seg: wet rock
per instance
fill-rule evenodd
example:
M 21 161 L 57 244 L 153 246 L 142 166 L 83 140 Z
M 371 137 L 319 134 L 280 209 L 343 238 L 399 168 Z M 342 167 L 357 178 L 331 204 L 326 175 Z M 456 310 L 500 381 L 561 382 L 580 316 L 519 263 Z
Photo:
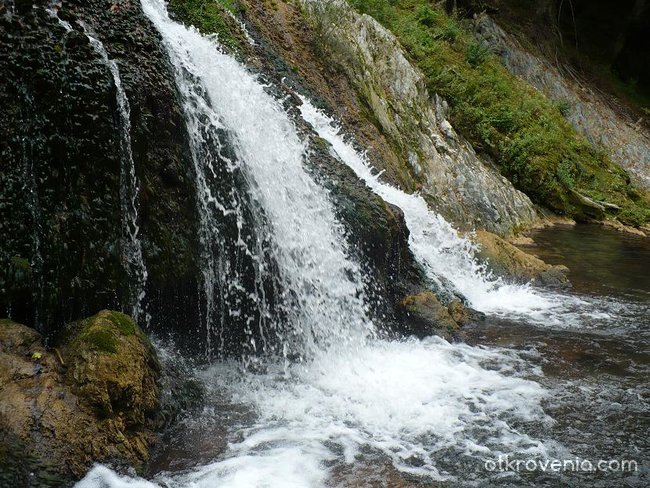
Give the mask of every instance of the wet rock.
M 25 456 L 21 463 L 0 453 L 0 473 L 7 469 L 19 477 L 24 470 L 35 470 L 39 476 L 50 476 L 54 486 L 62 486 L 54 481 L 77 479 L 96 461 L 142 468 L 147 461 L 149 448 L 154 438 L 151 430 L 158 405 L 158 388 L 159 368 L 154 350 L 137 325 L 127 316 L 117 312 L 103 311 L 94 316 L 70 326 L 56 348 L 46 349 L 41 335 L 26 326 L 7 320 L 0 321 L 0 432 Z
M 542 285 L 554 287 L 569 286 L 569 281 L 566 275 L 568 269 L 564 266 L 554 266 L 546 263 L 540 259 L 517 248 L 498 236 L 486 231 L 477 231 L 472 238 L 478 245 L 477 258 L 485 264 L 489 270 L 498 276 L 502 276 L 520 282 L 531 282 Z
M 460 325 L 469 322 L 471 316 L 459 300 L 454 300 L 447 306 L 443 305 L 435 294 L 430 291 L 425 291 L 408 296 L 401 301 L 400 305 L 406 326 L 410 328 L 410 332 L 420 338 L 432 335 L 439 335 L 448 339 L 461 339 Z
M 131 109 L 131 140 L 136 173 L 140 183 L 140 231 L 153 299 L 160 302 L 151 307 L 154 323 L 174 322 L 173 316 L 188 317 L 196 309 L 196 292 L 198 249 L 193 181 L 187 161 L 185 133 L 174 82 L 167 67 L 167 57 L 156 32 L 142 12 L 139 2 L 114 2 L 101 0 L 50 2 L 19 2 L 23 6 L 9 15 L 0 15 L 0 103 L 2 107 L 0 150 L 3 162 L 0 196 L 0 312 L 49 334 L 56 333 L 59 326 L 94 309 L 123 307 L 128 293 L 122 257 L 123 241 L 120 202 L 121 124 L 117 113 L 116 90 L 109 68 L 84 35 L 81 21 L 103 43 L 110 58 L 117 63 Z M 70 31 L 59 23 L 52 11 L 72 26 Z

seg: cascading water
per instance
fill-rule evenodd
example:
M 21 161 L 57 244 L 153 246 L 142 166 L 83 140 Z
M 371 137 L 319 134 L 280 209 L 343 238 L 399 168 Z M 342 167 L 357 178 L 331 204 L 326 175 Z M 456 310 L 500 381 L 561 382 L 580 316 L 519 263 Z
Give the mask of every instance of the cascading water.
M 218 161 L 207 163 L 205 156 L 198 153 L 211 150 L 205 143 L 219 144 L 214 139 L 208 140 L 202 135 L 211 130 L 226 139 L 232 154 L 230 158 L 221 157 L 223 164 L 235 165 L 245 180 L 254 207 L 264 214 L 256 219 L 259 224 L 264 217 L 268 222 L 265 230 L 271 233 L 270 252 L 277 265 L 282 289 L 282 313 L 287 317 L 288 327 L 285 331 L 276 330 L 288 354 L 309 355 L 310 351 L 324 348 L 330 343 L 353 341 L 363 338 L 374 328 L 366 317 L 361 274 L 357 264 L 347 258 L 342 229 L 334 217 L 334 213 L 325 191 L 314 183 L 303 167 L 306 150 L 291 121 L 279 104 L 267 94 L 264 87 L 236 61 L 222 52 L 217 43 L 169 19 L 163 1 L 143 1 L 143 9 L 161 33 L 168 49 L 184 104 L 194 156 L 205 219 L 209 219 L 208 206 L 216 207 L 224 214 L 229 212 L 205 183 L 206 171 L 216 173 Z M 206 230 L 204 238 L 219 239 L 218 230 Z M 260 262 L 265 258 L 253 249 L 248 251 Z M 202 228 L 210 227 L 212 222 L 202 222 Z M 263 297 L 253 296 L 256 302 L 263 302 Z M 238 228 L 245 223 L 238 220 Z
M 129 278 L 129 302 L 133 318 L 144 325 L 148 324 L 149 317 L 144 307 L 145 290 L 148 274 L 143 258 L 142 247 L 139 235 L 138 213 L 139 209 L 138 197 L 139 193 L 139 184 L 136 176 L 132 150 L 131 139 L 130 105 L 120 77 L 119 69 L 115 61 L 110 59 L 101 41 L 92 35 L 86 26 L 81 24 L 91 44 L 108 68 L 112 76 L 116 91 L 116 98 L 120 124 L 121 165 L 120 170 L 120 196 L 123 227 L 122 252 Z
M 320 137 L 330 143 L 335 156 L 349 167 L 378 195 L 388 202 L 402 209 L 409 232 L 409 246 L 431 280 L 437 281 L 440 286 L 450 283 L 468 300 L 473 308 L 489 314 L 520 318 L 546 325 L 579 324 L 587 320 L 610 319 L 609 315 L 598 310 L 598 304 L 573 297 L 534 289 L 528 285 L 512 284 L 490 274 L 474 257 L 476 246 L 467 238 L 463 237 L 440 215 L 430 210 L 424 198 L 416 194 L 408 194 L 380 180 L 381 173 L 375 171 L 364 154 L 359 153 L 343 136 L 337 123 L 303 97 L 300 108 L 303 119 L 311 124 Z
M 43 280 L 44 272 L 44 261 L 41 249 L 41 238 L 43 219 L 39 198 L 37 181 L 34 169 L 34 152 L 31 147 L 32 142 L 32 138 L 25 136 L 21 142 L 24 156 L 25 190 L 26 200 L 32 221 L 32 237 L 31 235 L 32 258 L 31 267 L 37 280 L 34 295 L 34 322 L 37 328 L 41 326 L 40 320 L 41 320 L 40 312 L 42 309 L 44 298 L 44 284 Z M 25 93 L 25 97 L 28 102 L 28 106 L 32 105 L 31 95 Z M 30 114 L 26 114 L 23 120 L 31 120 Z
M 481 455 L 503 452 L 547 453 L 547 446 L 517 430 L 517 422 L 550 422 L 539 405 L 546 392 L 538 385 L 521 377 L 532 372 L 526 362 L 512 351 L 449 344 L 441 339 L 390 341 L 377 338 L 364 301 L 362 272 L 346 251 L 344 235 L 325 190 L 316 185 L 302 166 L 308 153 L 288 115 L 254 75 L 220 50 L 218 43 L 169 19 L 163 0 L 142 0 L 143 9 L 161 34 L 174 67 L 192 141 L 198 179 L 220 170 L 214 164 L 233 165 L 244 179 L 259 232 L 269 231 L 268 249 L 280 281 L 280 318 L 268 317 L 267 324 L 289 362 L 270 354 L 262 357 L 254 374 L 235 361 L 220 361 L 201 374 L 215 402 L 191 422 L 203 433 L 220 407 L 219 398 L 226 396 L 234 411 L 251 411 L 242 423 L 235 416 L 221 419 L 229 430 L 229 446 L 202 465 L 181 473 L 161 473 L 151 482 L 120 477 L 105 467 L 95 467 L 78 487 L 123 486 L 215 487 L 314 487 L 345 483 L 346 470 L 390 462 L 399 470 L 432 479 L 446 479 L 459 464 L 481 462 Z M 221 208 L 209 185 L 198 186 L 207 216 L 233 215 L 227 207 Z M 211 166 L 196 156 L 209 145 L 217 145 L 217 153 L 226 151 L 220 141 L 226 142 L 231 153 L 211 160 Z M 245 250 L 253 254 L 259 250 L 246 241 Z M 218 228 L 201 238 L 218 238 Z
M 111 74 L 116 92 L 116 103 L 119 117 L 120 133 L 120 196 L 122 223 L 122 257 L 128 278 L 128 304 L 130 308 L 130 313 L 136 321 L 145 326 L 149 323 L 150 317 L 145 308 L 145 289 L 148 277 L 148 273 L 144 262 L 138 221 L 139 205 L 138 199 L 139 191 L 139 184 L 136 174 L 132 151 L 131 136 L 130 105 L 120 77 L 119 69 L 116 62 L 110 58 L 102 42 L 90 32 L 89 28 L 81 22 L 77 22 L 83 29 L 92 47 L 99 55 Z M 73 29 L 70 23 L 59 18 L 57 12 L 53 7 L 47 10 L 68 33 Z

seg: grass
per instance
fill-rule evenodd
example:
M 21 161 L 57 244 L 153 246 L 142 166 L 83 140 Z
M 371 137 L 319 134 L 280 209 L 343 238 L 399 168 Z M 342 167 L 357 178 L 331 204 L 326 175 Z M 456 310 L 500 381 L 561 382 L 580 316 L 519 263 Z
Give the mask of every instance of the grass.
M 228 48 L 236 50 L 241 50 L 242 46 L 241 40 L 238 34 L 237 29 L 227 12 L 236 13 L 239 9 L 236 0 L 170 0 L 169 5 L 170 10 L 176 15 L 178 19 L 187 25 L 194 25 L 202 34 L 217 34 L 219 41 Z
M 575 196 L 576 191 L 593 199 L 616 204 L 622 208 L 619 217 L 624 223 L 638 226 L 650 220 L 650 204 L 631 187 L 628 176 L 622 168 L 612 162 L 603 151 L 594 147 L 574 130 L 563 116 L 563 107 L 553 103 L 533 88 L 512 75 L 488 49 L 478 44 L 463 23 L 426 0 L 350 0 L 351 5 L 359 11 L 370 15 L 395 34 L 411 59 L 425 75 L 429 90 L 447 98 L 451 108 L 450 118 L 456 129 L 468 139 L 477 150 L 489 154 L 498 164 L 502 173 L 534 201 L 558 213 L 582 220 L 591 215 Z

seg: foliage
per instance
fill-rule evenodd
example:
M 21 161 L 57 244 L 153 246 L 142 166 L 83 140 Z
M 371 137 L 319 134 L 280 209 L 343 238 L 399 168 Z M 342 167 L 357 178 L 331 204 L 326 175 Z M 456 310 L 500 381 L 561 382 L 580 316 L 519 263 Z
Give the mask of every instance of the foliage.
M 170 10 L 185 24 L 195 26 L 202 34 L 217 34 L 220 42 L 229 48 L 234 49 L 241 49 L 241 43 L 228 12 L 234 13 L 239 9 L 236 0 L 170 0 L 169 5 Z
M 618 219 L 623 223 L 627 225 L 638 227 L 642 225 L 646 222 L 650 221 L 650 209 L 646 207 L 642 206 L 631 206 L 626 208 L 618 215 Z
M 631 208 L 650 209 L 648 201 L 634 202 L 628 175 L 575 131 L 563 117 L 570 107 L 556 105 L 531 87 L 511 74 L 487 48 L 477 43 L 459 19 L 451 17 L 429 0 L 351 0 L 351 4 L 359 11 L 370 15 L 395 34 L 413 61 L 425 75 L 429 90 L 445 97 L 451 105 L 451 119 L 457 129 L 480 151 L 485 151 L 498 163 L 503 174 L 536 202 L 549 207 L 556 212 L 578 218 L 587 218 L 585 210 L 573 196 L 575 191 L 587 195 L 599 195 L 601 199 L 624 208 L 623 217 L 633 214 L 638 218 L 627 220 L 639 225 L 650 218 L 646 209 L 639 213 Z

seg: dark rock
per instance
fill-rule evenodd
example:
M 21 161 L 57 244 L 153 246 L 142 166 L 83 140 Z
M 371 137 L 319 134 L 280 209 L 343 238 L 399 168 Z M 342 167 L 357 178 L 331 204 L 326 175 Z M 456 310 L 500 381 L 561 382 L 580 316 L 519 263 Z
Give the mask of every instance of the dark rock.
M 17 2 L 13 15 L 0 15 L 0 104 L 2 108 L 0 152 L 3 163 L 0 175 L 0 309 L 17 320 L 36 327 L 48 335 L 57 331 L 58 325 L 105 307 L 128 309 L 125 271 L 121 258 L 122 234 L 120 204 L 120 122 L 116 110 L 116 90 L 108 68 L 90 44 L 79 22 L 84 22 L 104 44 L 110 58 L 116 61 L 131 107 L 131 138 L 136 171 L 140 184 L 140 224 L 145 262 L 149 271 L 149 287 L 164 306 L 151 306 L 153 326 L 162 328 L 197 315 L 198 244 L 192 166 L 188 162 L 184 125 L 166 55 L 156 31 L 142 12 L 138 1 L 117 3 L 107 0 L 64 0 L 58 8 L 58 17 L 69 22 L 74 30 L 68 32 L 47 9 L 49 2 Z

